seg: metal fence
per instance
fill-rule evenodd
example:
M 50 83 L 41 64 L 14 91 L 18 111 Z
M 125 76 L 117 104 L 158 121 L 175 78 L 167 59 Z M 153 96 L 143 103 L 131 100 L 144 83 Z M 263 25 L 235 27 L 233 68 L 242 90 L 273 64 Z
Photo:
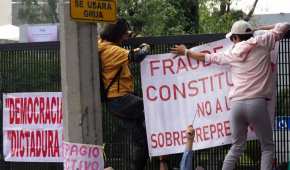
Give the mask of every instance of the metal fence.
M 30 43 L 8 44 L 4 44 L 0 45 L 0 86 L 1 92 L 0 107 L 2 114 L 2 95 L 3 93 L 22 92 L 48 92 L 61 91 L 60 64 L 59 42 L 53 42 L 49 43 Z M 3 146 L 2 115 L 1 113 L 0 120 L 1 129 L 0 132 L 0 149 L 1 153 L 0 162 L 0 169 L 3 170 L 47 170 L 63 169 L 61 163 L 34 163 L 12 162 L 4 162 L 3 151 Z
M 60 67 L 59 42 L 53 42 L 51 43 L 11 44 L 7 45 L 0 45 L 0 85 L 1 93 L 12 92 L 32 92 L 61 91 L 60 76 Z M 104 141 L 106 144 L 105 150 L 108 163 L 117 170 L 126 170 L 131 150 L 130 139 L 123 135 L 124 130 L 119 122 L 107 112 L 104 104 L 103 113 L 103 121 Z M 289 59 L 290 55 L 290 31 L 280 44 L 278 64 L 277 110 L 277 119 L 283 119 L 290 116 L 290 76 L 289 71 L 290 63 Z M 166 37 L 158 37 L 138 38 L 129 40 L 124 46 L 127 48 L 133 48 L 144 42 L 151 44 L 152 53 L 156 54 L 161 53 L 167 53 L 172 45 L 182 43 L 190 47 L 224 38 L 224 34 L 215 34 L 213 35 L 190 35 Z M 223 159 L 230 146 L 222 146 L 209 149 L 201 150 L 194 152 L 194 157 L 193 161 L 194 167 L 199 165 L 209 170 L 217 170 L 221 169 Z M 287 163 L 289 159 L 290 145 L 289 132 L 285 127 L 275 131 L 276 154 L 275 154 L 277 165 L 281 166 L 282 169 L 286 169 Z M 243 170 L 259 169 L 260 148 L 256 141 L 247 142 L 247 148 L 244 154 L 241 158 L 237 168 Z M 4 162 L 2 150 L 2 141 L 0 147 L 1 154 L 0 169 L 22 170 L 23 169 L 35 170 L 62 169 L 62 164 L 58 163 L 26 163 Z M 135 79 L 135 92 L 141 96 L 141 86 L 139 65 L 132 65 L 131 69 Z M 169 155 L 169 167 L 178 169 L 181 156 L 181 154 Z M 159 164 L 158 159 L 152 158 L 147 165 L 147 170 L 155 170 L 159 169 Z M 0 102 L 0 108 L 2 111 L 2 96 Z M 0 120 L 2 124 L 2 116 L 0 116 Z M 2 135 L 0 135 L 0 142 L 2 139 Z

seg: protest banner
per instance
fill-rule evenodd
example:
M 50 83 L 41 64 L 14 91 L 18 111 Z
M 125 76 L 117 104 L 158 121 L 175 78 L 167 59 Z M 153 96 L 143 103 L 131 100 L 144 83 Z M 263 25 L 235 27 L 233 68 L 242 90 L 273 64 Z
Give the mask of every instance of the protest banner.
M 61 149 L 63 137 L 63 131 L 62 92 L 40 92 L 38 93 L 11 93 L 3 94 L 3 153 L 6 161 L 36 162 L 63 162 Z
M 176 57 L 172 53 L 147 56 L 141 64 L 142 85 L 146 126 L 148 144 L 150 156 L 154 156 L 178 153 L 184 152 L 184 144 L 186 143 L 185 132 L 186 126 L 192 123 L 196 134 L 194 140 L 193 150 L 196 150 L 219 146 L 231 143 L 231 129 L 229 117 L 230 105 L 228 97 L 228 92 L 232 84 L 229 70 L 229 66 L 200 62 L 185 56 L 180 56 Z M 224 39 L 195 47 L 189 50 L 207 53 L 220 52 L 228 50 L 234 45 L 227 39 Z M 248 134 L 248 140 L 255 139 L 255 135 L 252 128 L 249 127 Z
M 103 170 L 104 168 L 103 150 L 102 147 L 96 145 L 80 144 L 75 143 L 63 142 L 63 148 L 64 166 L 64 170 Z

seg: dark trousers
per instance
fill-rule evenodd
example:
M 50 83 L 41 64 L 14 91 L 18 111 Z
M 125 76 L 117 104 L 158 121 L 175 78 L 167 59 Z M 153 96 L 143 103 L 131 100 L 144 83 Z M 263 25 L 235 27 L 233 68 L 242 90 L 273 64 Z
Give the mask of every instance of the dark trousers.
M 133 145 L 133 149 L 130 162 L 130 170 L 142 170 L 145 168 L 148 157 L 148 148 L 146 135 L 144 111 L 143 101 L 142 98 L 137 96 L 133 94 L 128 94 L 121 97 L 114 98 L 109 100 L 108 104 L 108 108 L 109 112 L 119 119 L 124 127 L 128 131 L 127 135 L 132 135 Z

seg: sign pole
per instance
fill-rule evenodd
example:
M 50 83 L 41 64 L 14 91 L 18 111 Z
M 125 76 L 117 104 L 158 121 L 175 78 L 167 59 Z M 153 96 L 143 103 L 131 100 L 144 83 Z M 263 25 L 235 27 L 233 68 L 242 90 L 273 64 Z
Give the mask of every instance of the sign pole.
M 103 143 L 102 138 L 102 117 L 100 97 L 99 93 L 98 54 L 96 45 L 97 35 L 97 25 L 89 23 L 78 23 L 70 19 L 70 0 L 61 0 L 60 3 L 60 39 L 61 69 L 61 79 L 64 104 L 63 110 L 64 116 L 64 140 L 68 142 L 91 144 L 96 144 L 100 145 Z

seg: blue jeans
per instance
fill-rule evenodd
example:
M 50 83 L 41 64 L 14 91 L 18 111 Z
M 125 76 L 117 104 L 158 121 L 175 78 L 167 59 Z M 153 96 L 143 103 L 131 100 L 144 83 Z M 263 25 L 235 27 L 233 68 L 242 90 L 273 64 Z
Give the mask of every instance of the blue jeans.
M 130 170 L 143 170 L 146 164 L 148 157 L 148 149 L 146 133 L 145 125 L 144 120 L 145 120 L 144 113 L 144 109 L 143 102 L 142 98 L 133 94 L 127 94 L 127 95 L 119 97 L 114 98 L 110 98 L 108 104 L 108 109 L 110 113 L 111 113 L 121 121 L 122 125 L 128 131 L 127 135 L 132 135 L 133 143 L 133 149 L 132 156 L 130 156 L 133 160 L 130 161 Z

